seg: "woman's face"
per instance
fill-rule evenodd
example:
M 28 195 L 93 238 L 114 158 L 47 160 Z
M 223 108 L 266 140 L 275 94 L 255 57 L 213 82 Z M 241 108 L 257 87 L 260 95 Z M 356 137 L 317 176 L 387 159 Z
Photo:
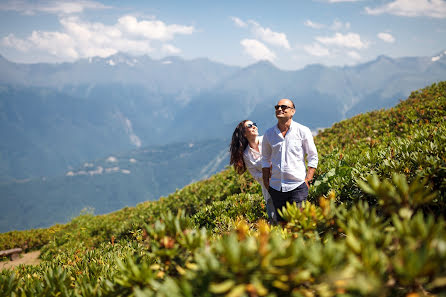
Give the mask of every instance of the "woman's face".
M 256 124 L 249 120 L 244 123 L 244 131 L 245 137 L 256 136 L 258 135 L 258 129 L 256 125 Z

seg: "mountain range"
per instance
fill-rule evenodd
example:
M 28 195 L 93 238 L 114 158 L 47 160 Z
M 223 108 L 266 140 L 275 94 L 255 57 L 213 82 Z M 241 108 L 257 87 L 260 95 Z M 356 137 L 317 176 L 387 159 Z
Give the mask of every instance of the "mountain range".
M 243 68 L 216 63 L 206 59 L 186 60 L 174 56 L 155 61 L 147 56 L 135 57 L 119 54 L 106 58 L 94 58 L 59 64 L 17 64 L 0 57 L 0 196 L 2 205 L 13 205 L 14 213 L 19 210 L 37 211 L 28 202 L 52 201 L 61 200 L 59 206 L 71 199 L 80 203 L 68 207 L 71 212 L 52 219 L 44 212 L 48 220 L 28 222 L 8 228 L 31 228 L 65 220 L 86 206 L 94 207 L 99 214 L 167 194 L 177 188 L 206 176 L 206 172 L 215 172 L 227 166 L 227 147 L 232 131 L 239 121 L 248 118 L 258 123 L 260 134 L 275 123 L 273 106 L 279 98 L 292 98 L 296 106 L 295 120 L 309 127 L 314 131 L 362 112 L 393 106 L 400 100 L 407 97 L 411 91 L 446 78 L 446 50 L 430 57 L 393 58 L 381 56 L 370 62 L 353 66 L 337 67 L 310 65 L 297 71 L 283 71 L 264 61 Z M 107 167 L 101 164 L 113 154 L 129 160 L 135 151 L 150 151 L 155 147 L 162 147 L 161 151 L 176 151 L 170 157 L 160 154 L 156 155 L 161 163 L 140 163 L 141 168 L 133 171 L 121 166 Z M 180 163 L 173 157 L 182 155 L 182 148 L 192 144 L 204 147 L 187 163 Z M 100 199 L 101 195 L 111 195 L 116 203 L 107 203 Z M 130 170 L 132 174 L 111 169 L 116 167 Z M 120 184 L 123 190 L 112 190 L 115 184 Z M 94 164 L 91 170 L 86 170 L 85 164 Z M 104 173 L 112 173 L 121 178 L 114 178 Z M 76 179 L 81 182 L 66 186 Z M 102 174 L 87 173 L 96 172 L 102 168 Z M 132 192 L 127 190 L 133 187 L 139 190 Z M 54 213 L 60 212 L 60 208 L 54 208 Z M 171 145 L 181 149 L 174 150 Z
M 0 182 L 5 182 L 41 176 L 55 176 L 84 163 L 110 154 L 150 145 L 159 145 L 182 141 L 187 142 L 214 138 L 227 139 L 238 122 L 246 117 L 258 122 L 261 133 L 275 122 L 273 106 L 279 98 L 287 97 L 293 99 L 297 107 L 295 119 L 314 130 L 330 126 L 335 122 L 365 111 L 391 106 L 407 96 L 411 90 L 423 87 L 446 77 L 446 51 L 431 57 L 391 58 L 383 56 L 364 64 L 342 67 L 328 67 L 320 65 L 311 65 L 297 71 L 282 71 L 268 62 L 259 62 L 244 68 L 229 66 L 202 59 L 187 61 L 177 57 L 168 57 L 161 60 L 154 60 L 146 56 L 135 57 L 119 54 L 106 58 L 95 58 L 80 60 L 73 63 L 49 64 L 16 64 L 0 56 L 0 134 L 3 140 L 0 149 Z
M 328 127 L 335 122 L 368 110 L 392 106 L 414 89 L 423 87 L 446 77 L 446 51 L 432 57 L 418 57 L 394 59 L 383 56 L 364 64 L 342 67 L 327 67 L 320 65 L 311 65 L 296 71 L 282 71 L 268 62 L 260 62 L 244 68 L 228 66 L 203 59 L 187 61 L 174 56 L 155 61 L 146 56 L 134 57 L 120 54 L 107 58 L 92 58 L 72 63 L 50 64 L 17 64 L 0 57 L 0 134 L 3 140 L 0 149 L 0 182 L 43 176 L 56 176 L 87 161 L 103 157 L 111 153 L 121 152 L 148 145 L 158 145 L 181 141 L 193 141 L 214 138 L 229 138 L 232 130 L 241 119 L 250 118 L 258 123 L 261 132 L 274 123 L 274 113 L 272 107 L 280 97 L 288 97 L 293 99 L 297 107 L 295 119 L 313 129 Z

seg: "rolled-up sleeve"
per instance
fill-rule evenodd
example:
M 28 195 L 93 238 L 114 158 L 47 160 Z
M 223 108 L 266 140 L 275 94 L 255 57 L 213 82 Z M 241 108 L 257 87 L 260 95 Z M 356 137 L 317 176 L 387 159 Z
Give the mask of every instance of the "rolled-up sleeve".
M 271 158 L 272 150 L 266 133 L 263 138 L 262 147 L 262 168 L 269 168 L 271 165 Z
M 312 134 L 310 130 L 311 129 L 305 129 L 305 138 L 303 142 L 303 144 L 304 150 L 307 155 L 307 166 L 315 168 L 317 168 L 318 162 L 318 155 L 317 151 Z

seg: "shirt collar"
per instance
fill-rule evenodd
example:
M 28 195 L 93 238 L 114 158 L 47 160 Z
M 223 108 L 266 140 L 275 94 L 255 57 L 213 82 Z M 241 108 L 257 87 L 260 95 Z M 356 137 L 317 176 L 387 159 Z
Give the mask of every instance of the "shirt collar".
M 295 127 L 297 123 L 293 120 L 291 120 L 291 124 L 289 130 L 289 131 L 293 129 L 294 125 Z M 277 123 L 274 127 L 277 134 L 281 134 L 281 132 L 278 127 L 278 125 Z

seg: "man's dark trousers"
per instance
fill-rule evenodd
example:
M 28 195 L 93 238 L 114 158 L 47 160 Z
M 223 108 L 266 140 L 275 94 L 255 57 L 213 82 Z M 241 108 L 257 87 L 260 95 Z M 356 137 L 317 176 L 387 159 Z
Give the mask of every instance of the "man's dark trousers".
M 296 188 L 290 191 L 286 192 L 281 192 L 269 187 L 269 192 L 272 198 L 273 203 L 275 208 L 278 215 L 278 221 L 285 221 L 279 214 L 276 210 L 282 210 L 282 207 L 286 206 L 286 202 L 289 202 L 290 204 L 295 203 L 299 206 L 301 206 L 303 202 L 307 199 L 308 195 L 308 188 L 305 182 Z

